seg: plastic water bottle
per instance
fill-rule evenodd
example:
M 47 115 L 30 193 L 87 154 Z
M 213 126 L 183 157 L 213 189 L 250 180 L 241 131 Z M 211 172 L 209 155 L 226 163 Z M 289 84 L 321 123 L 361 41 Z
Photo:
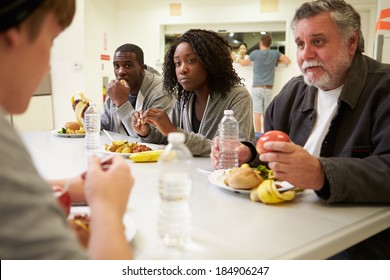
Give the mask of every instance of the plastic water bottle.
M 83 121 L 86 134 L 85 138 L 86 148 L 88 151 L 92 151 L 99 150 L 100 148 L 100 138 L 101 118 L 100 113 L 97 107 L 95 102 L 90 102 L 89 106 L 85 112 Z
M 224 116 L 221 121 L 219 125 L 218 139 L 220 151 L 219 165 L 219 169 L 227 169 L 231 168 L 238 167 L 238 155 L 236 149 L 239 144 L 239 126 L 237 120 L 234 118 L 232 110 L 224 110 Z
M 171 247 L 181 247 L 190 242 L 191 238 L 192 219 L 189 200 L 192 190 L 192 175 L 193 171 L 192 162 L 192 154 L 184 143 L 185 139 L 185 134 L 176 132 L 168 134 L 168 141 L 169 143 L 164 151 L 160 156 L 158 161 L 159 173 L 159 192 L 161 201 L 160 206 L 158 220 L 158 233 L 164 245 Z

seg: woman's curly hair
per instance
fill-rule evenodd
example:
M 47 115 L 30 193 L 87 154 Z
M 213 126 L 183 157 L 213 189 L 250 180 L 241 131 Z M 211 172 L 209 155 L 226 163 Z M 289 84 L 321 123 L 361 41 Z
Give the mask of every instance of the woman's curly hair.
M 239 84 L 243 85 L 241 79 L 233 68 L 232 59 L 230 53 L 230 47 L 227 41 L 213 31 L 198 29 L 190 29 L 181 36 L 175 39 L 174 43 L 168 50 L 165 56 L 163 67 L 163 85 L 164 89 L 168 94 L 177 96 L 178 101 L 182 98 L 185 100 L 189 92 L 183 89 L 183 88 L 178 81 L 176 74 L 175 65 L 173 57 L 176 49 L 179 44 L 183 42 L 188 42 L 192 47 L 199 60 L 204 66 L 207 72 L 207 80 L 210 90 L 210 97 L 216 92 L 225 95 L 234 85 Z

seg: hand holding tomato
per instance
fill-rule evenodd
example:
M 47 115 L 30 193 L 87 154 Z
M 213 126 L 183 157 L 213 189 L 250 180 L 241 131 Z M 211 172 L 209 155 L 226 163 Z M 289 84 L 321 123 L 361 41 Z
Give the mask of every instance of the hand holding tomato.
M 269 141 L 277 141 L 290 142 L 290 140 L 289 136 L 285 133 L 281 131 L 276 130 L 272 130 L 265 133 L 259 138 L 256 144 L 256 149 L 259 154 L 263 154 L 269 152 L 271 152 L 270 151 L 264 148 L 264 144 Z

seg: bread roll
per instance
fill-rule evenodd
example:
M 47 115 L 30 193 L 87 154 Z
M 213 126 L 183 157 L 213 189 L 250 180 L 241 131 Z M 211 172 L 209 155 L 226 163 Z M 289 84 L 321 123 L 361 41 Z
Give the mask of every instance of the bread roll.
M 227 178 L 226 184 L 231 187 L 237 189 L 252 189 L 256 187 L 260 184 L 262 183 L 263 179 L 257 174 L 255 172 L 249 165 L 244 165 L 239 168 L 233 169 Z
M 65 124 L 65 128 L 67 129 L 74 130 L 72 131 L 80 130 L 80 125 L 76 122 L 68 122 Z

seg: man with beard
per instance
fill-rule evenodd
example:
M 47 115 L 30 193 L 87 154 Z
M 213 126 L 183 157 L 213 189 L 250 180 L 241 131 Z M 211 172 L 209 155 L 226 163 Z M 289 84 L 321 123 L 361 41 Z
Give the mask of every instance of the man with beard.
M 280 130 L 290 135 L 291 142 L 267 142 L 264 146 L 269 152 L 257 156 L 254 144 L 244 143 L 238 147 L 240 163 L 250 162 L 254 164 L 267 163 L 274 173 L 275 177 L 305 189 L 312 189 L 327 203 L 390 203 L 390 66 L 376 61 L 362 54 L 364 46 L 359 15 L 350 4 L 339 0 L 319 0 L 312 2 L 304 3 L 296 12 L 292 22 L 292 27 L 297 47 L 297 59 L 302 75 L 289 81 L 268 107 L 265 117 L 265 131 Z M 350 248 L 344 253 L 344 257 L 354 259 L 390 259 L 390 231 L 386 230 Z M 219 152 L 218 142 L 214 139 L 211 156 L 214 166 L 218 166 Z

